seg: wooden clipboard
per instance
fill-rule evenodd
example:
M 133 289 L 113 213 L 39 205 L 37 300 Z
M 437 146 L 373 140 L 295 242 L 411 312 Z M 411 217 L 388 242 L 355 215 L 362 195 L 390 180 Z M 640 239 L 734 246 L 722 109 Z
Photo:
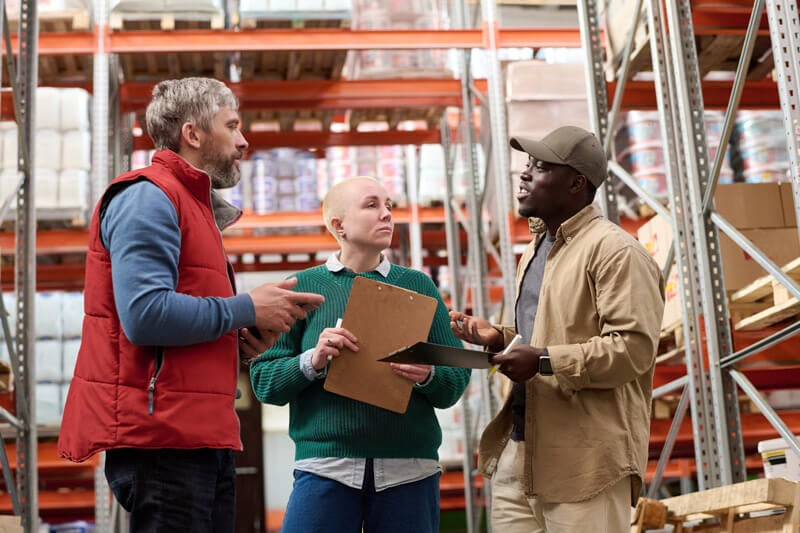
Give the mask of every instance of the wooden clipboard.
M 405 289 L 359 276 L 354 281 L 342 322 L 342 326 L 352 332 L 358 339 L 359 352 L 343 349 L 339 356 L 331 361 L 324 385 L 324 390 L 402 414 L 406 411 L 413 386 L 412 382 L 394 373 L 389 365 L 379 360 L 394 351 L 421 341 L 427 340 L 437 305 L 437 299 Z

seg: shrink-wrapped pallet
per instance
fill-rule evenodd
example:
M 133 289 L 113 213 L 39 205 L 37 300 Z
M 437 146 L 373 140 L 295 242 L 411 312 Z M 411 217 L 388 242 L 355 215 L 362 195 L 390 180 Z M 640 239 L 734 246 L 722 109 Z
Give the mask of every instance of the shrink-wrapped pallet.
M 85 209 L 88 207 L 89 195 L 89 187 L 90 181 L 88 171 L 83 169 L 66 169 L 61 171 L 58 184 L 59 190 L 57 203 L 58 207 L 68 209 Z
M 61 156 L 60 168 L 65 169 L 71 169 L 90 170 L 91 166 L 91 133 L 87 130 L 72 130 L 61 133 L 61 147 L 62 151 Z

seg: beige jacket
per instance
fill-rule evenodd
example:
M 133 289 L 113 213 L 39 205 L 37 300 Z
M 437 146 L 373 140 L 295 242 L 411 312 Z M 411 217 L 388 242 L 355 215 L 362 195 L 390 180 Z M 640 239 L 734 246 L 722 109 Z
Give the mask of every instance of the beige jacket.
M 604 218 L 596 206 L 590 205 L 562 224 L 546 263 L 531 345 L 549 350 L 554 376 L 535 376 L 526 383 L 525 443 L 526 447 L 524 482 L 527 494 L 554 503 L 583 501 L 593 497 L 626 476 L 632 476 L 632 504 L 638 498 L 648 457 L 651 393 L 655 357 L 664 305 L 662 275 L 656 264 L 635 238 Z M 484 475 L 491 476 L 510 436 L 512 417 L 509 399 L 483 432 L 479 448 L 479 468 Z M 540 235 L 525 250 L 517 270 L 517 293 L 524 273 L 532 259 Z M 515 332 L 514 328 L 503 327 L 507 343 Z

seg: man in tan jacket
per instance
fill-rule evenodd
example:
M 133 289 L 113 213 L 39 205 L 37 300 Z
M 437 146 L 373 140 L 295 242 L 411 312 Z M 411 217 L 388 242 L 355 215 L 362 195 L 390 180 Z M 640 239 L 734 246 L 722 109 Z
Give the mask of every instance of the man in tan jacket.
M 517 346 L 492 358 L 499 370 L 513 381 L 512 392 L 501 410 L 484 431 L 479 448 L 479 469 L 492 479 L 491 521 L 495 531 L 566 533 L 629 531 L 630 509 L 641 489 L 648 455 L 650 401 L 656 350 L 663 311 L 663 280 L 659 268 L 634 237 L 604 218 L 593 202 L 596 189 L 607 176 L 607 160 L 600 143 L 593 134 L 576 126 L 558 128 L 539 141 L 519 137 L 511 139 L 511 146 L 530 155 L 528 167 L 520 174 L 519 215 L 542 220 L 541 231 L 526 249 L 518 265 L 515 326 L 496 326 L 481 318 L 451 311 L 451 327 L 459 338 L 499 353 L 517 333 L 523 338 Z

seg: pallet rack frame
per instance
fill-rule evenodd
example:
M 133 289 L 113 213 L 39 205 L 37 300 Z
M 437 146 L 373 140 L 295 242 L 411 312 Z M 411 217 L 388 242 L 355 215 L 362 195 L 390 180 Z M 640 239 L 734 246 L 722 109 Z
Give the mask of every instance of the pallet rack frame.
M 37 439 L 35 391 L 35 367 L 33 355 L 33 325 L 36 278 L 36 235 L 35 182 L 32 167 L 34 148 L 31 132 L 35 123 L 35 91 L 38 84 L 37 61 L 38 33 L 37 5 L 35 1 L 21 0 L 16 59 L 10 42 L 6 4 L 2 1 L 2 36 L 8 57 L 9 77 L 18 125 L 18 152 L 17 165 L 20 176 L 20 184 L 16 192 L 15 249 L 15 266 L 14 277 L 16 296 L 16 329 L 13 346 L 10 341 L 11 335 L 5 313 L 1 317 L 14 378 L 16 403 L 16 417 L 3 412 L 5 420 L 16 429 L 17 457 L 16 479 L 9 483 L 11 476 L 7 465 L 3 465 L 6 482 L 12 495 L 13 508 L 21 515 L 21 523 L 26 533 L 38 531 L 38 494 Z
M 798 443 L 786 425 L 741 372 L 732 369 L 731 365 L 798 332 L 797 322 L 745 349 L 733 353 L 727 305 L 722 277 L 717 232 L 721 230 L 746 251 L 796 297 L 800 296 L 797 285 L 749 241 L 710 207 L 724 152 L 719 151 L 710 168 L 703 121 L 703 103 L 692 22 L 691 4 L 686 0 L 668 1 L 650 0 L 647 7 L 651 51 L 656 83 L 663 144 L 668 153 L 666 160 L 669 175 L 670 211 L 682 215 L 671 218 L 676 239 L 674 244 L 683 298 L 683 326 L 687 336 L 686 355 L 687 375 L 655 390 L 654 398 L 683 387 L 684 391 L 666 441 L 649 494 L 654 495 L 671 452 L 683 414 L 691 405 L 699 489 L 705 489 L 744 480 L 744 458 L 736 386 L 749 396 L 790 446 L 800 454 Z M 798 143 L 800 136 L 800 115 L 798 111 L 798 28 L 796 3 L 779 0 L 767 2 L 767 12 L 791 163 L 791 174 L 796 210 L 800 209 L 799 194 L 800 173 Z M 756 0 L 725 119 L 721 145 L 727 143 L 744 82 L 744 71 L 750 56 L 764 1 Z M 699 331 L 701 310 L 707 339 L 708 369 L 704 364 Z M 613 163 L 612 171 L 633 188 L 633 179 Z M 628 46 L 623 58 L 623 66 L 630 60 Z M 665 11 L 668 25 L 660 19 Z

